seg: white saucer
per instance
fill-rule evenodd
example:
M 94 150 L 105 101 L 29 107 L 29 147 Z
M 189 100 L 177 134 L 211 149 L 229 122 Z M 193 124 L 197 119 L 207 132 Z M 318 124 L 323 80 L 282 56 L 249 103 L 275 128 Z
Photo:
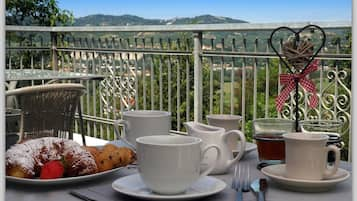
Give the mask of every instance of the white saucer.
M 245 150 L 245 154 L 246 154 L 252 151 L 257 149 L 257 145 L 254 143 L 246 142 Z M 233 150 L 233 153 L 237 153 L 239 152 L 238 150 L 240 150 L 240 145 L 238 142 L 237 149 L 237 150 Z
M 123 177 L 116 180 L 112 183 L 112 188 L 117 191 L 123 194 L 143 199 L 154 200 L 186 200 L 204 197 L 215 194 L 225 189 L 226 183 L 216 178 L 208 176 L 203 177 L 193 184 L 184 194 L 170 195 L 164 195 L 156 194 L 152 192 L 146 187 L 141 178 L 139 174 L 135 174 Z
M 335 175 L 331 178 L 320 180 L 314 180 L 294 179 L 285 177 L 285 164 L 279 164 L 277 165 L 273 165 L 262 168 L 261 172 L 282 187 L 295 191 L 310 192 L 318 192 L 330 190 L 332 188 L 337 184 L 348 179 L 351 174 L 346 170 L 339 168 Z

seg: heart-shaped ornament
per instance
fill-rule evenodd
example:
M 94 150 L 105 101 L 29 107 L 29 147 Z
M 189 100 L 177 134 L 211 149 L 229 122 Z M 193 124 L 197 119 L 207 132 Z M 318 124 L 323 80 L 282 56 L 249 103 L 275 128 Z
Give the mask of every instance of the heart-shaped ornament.
M 297 70 L 300 71 L 304 68 L 306 63 L 308 63 L 311 57 L 313 56 L 314 52 L 314 44 L 309 40 L 305 40 L 298 42 L 298 43 L 293 40 L 288 40 L 290 41 L 285 42 L 282 47 L 282 53 L 285 58 L 286 61 Z
M 326 40 L 326 35 L 322 28 L 318 26 L 314 25 L 308 25 L 296 31 L 294 29 L 287 27 L 280 27 L 274 30 L 271 34 L 269 39 L 269 43 L 273 50 L 288 69 L 292 74 L 302 74 L 314 59 L 320 51 L 324 45 Z M 286 42 L 282 43 L 282 51 L 280 52 L 276 49 L 280 49 L 275 46 L 281 44 L 279 39 L 283 36 L 289 36 Z

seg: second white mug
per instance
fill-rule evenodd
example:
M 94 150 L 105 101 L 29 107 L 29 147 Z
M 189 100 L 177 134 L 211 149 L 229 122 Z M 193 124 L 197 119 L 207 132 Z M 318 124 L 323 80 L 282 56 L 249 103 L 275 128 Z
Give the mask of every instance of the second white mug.
M 123 119 L 120 119 L 114 122 L 114 127 L 117 138 L 123 140 L 133 148 L 135 149 L 136 138 L 144 136 L 157 135 L 168 135 L 170 131 L 171 127 L 171 113 L 166 111 L 152 110 L 135 110 L 131 111 L 127 111 L 123 112 Z M 118 126 L 119 124 L 123 125 L 124 129 L 124 136 L 125 137 L 121 138 Z
M 322 134 L 296 133 L 288 133 L 282 135 L 285 141 L 286 157 L 285 161 L 286 163 L 286 177 L 291 178 L 297 179 L 314 180 L 319 180 L 330 177 L 336 173 L 338 169 L 340 160 L 340 150 L 334 145 L 326 145 L 329 136 Z M 335 161 L 331 167 L 327 167 L 327 153 L 330 151 L 334 152 L 336 156 Z
M 240 123 L 242 119 L 242 117 L 238 115 L 224 114 L 211 114 L 206 116 L 209 125 L 210 125 L 223 128 L 227 131 L 236 130 L 240 130 Z M 228 138 L 227 143 L 228 141 L 228 147 L 233 151 L 237 151 L 238 141 L 239 137 L 237 135 L 231 134 L 233 135 L 229 135 Z

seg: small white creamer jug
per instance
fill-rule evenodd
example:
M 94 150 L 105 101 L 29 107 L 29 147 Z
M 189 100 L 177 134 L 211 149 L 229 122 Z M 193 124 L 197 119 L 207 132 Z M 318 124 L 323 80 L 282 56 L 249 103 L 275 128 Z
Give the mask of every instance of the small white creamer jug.
M 203 142 L 201 148 L 204 149 L 206 145 L 213 144 L 217 146 L 221 150 L 221 155 L 220 159 L 216 162 L 217 153 L 213 150 L 209 150 L 202 162 L 208 166 L 212 163 L 216 163 L 215 167 L 210 174 L 223 174 L 227 172 L 231 166 L 235 164 L 240 160 L 243 155 L 245 150 L 246 140 L 245 136 L 241 131 L 237 130 L 233 130 L 226 132 L 224 128 L 212 126 L 196 122 L 190 121 L 192 122 L 185 122 L 184 124 L 187 130 L 188 135 L 196 137 L 201 138 Z M 231 149 L 229 148 L 227 140 L 229 135 L 237 135 L 240 140 L 240 149 L 236 157 L 234 159 Z

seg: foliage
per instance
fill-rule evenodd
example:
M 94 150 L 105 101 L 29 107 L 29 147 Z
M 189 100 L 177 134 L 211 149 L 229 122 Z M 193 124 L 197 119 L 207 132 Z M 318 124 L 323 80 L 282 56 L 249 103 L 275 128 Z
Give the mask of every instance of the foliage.
M 6 0 L 6 25 L 18 25 L 45 26 L 57 26 L 72 25 L 74 17 L 72 13 L 67 10 L 63 10 L 59 8 L 56 0 Z M 6 35 L 8 43 L 17 43 L 18 46 L 44 46 L 43 41 L 48 41 L 50 37 L 48 33 L 18 32 L 10 32 Z M 49 51 L 40 52 L 28 51 L 19 52 L 14 52 L 12 56 L 15 58 L 22 58 L 18 61 L 19 65 L 13 62 L 15 68 L 19 68 L 20 65 L 25 66 L 33 66 L 33 60 L 38 57 L 40 61 L 42 57 L 43 58 L 49 58 Z M 16 56 L 16 54 L 21 54 L 21 56 Z
M 73 15 L 70 11 L 66 10 L 62 10 L 59 8 L 56 0 L 6 0 L 6 25 L 36 25 L 49 26 L 68 25 L 72 25 L 74 19 Z
M 153 94 L 154 100 L 153 108 L 151 106 L 151 95 L 150 76 L 145 76 L 144 78 L 140 76 L 138 85 L 139 103 L 139 109 L 155 109 L 159 109 L 160 98 L 162 98 L 163 110 L 171 111 L 172 115 L 172 130 L 184 130 L 182 123 L 186 121 L 193 121 L 194 89 L 194 64 L 193 57 L 181 56 L 144 56 L 143 60 L 137 63 L 145 67 L 146 73 L 142 73 L 142 75 L 148 75 L 151 69 L 151 62 L 153 67 L 155 77 L 154 78 L 153 89 L 154 87 Z M 203 81 L 202 92 L 203 90 L 202 98 L 203 118 L 209 113 L 209 93 L 208 93 L 210 86 L 208 82 Z M 209 80 L 210 72 L 210 68 L 208 64 L 202 63 L 202 80 Z M 176 43 L 170 44 L 164 43 L 164 48 L 169 45 L 171 50 L 184 50 L 188 48 L 186 43 L 179 45 Z M 163 83 L 162 88 L 162 97 L 159 96 L 159 80 L 161 79 Z M 190 37 L 183 33 L 182 33 L 180 39 L 185 42 Z M 217 76 L 214 77 L 213 87 L 215 88 L 219 85 Z M 146 97 L 143 96 L 143 79 L 146 83 Z M 186 93 L 187 79 L 189 79 L 188 83 L 189 85 L 189 91 L 188 98 Z M 190 119 L 186 119 L 187 115 L 186 106 L 189 104 L 190 110 L 188 115 Z M 214 101 L 218 99 L 219 94 L 215 93 L 213 96 Z M 189 67 L 188 78 L 186 74 L 187 67 Z M 180 119 L 180 125 L 178 125 L 178 116 Z M 171 88 L 171 93 L 169 94 L 169 88 Z M 162 66 L 161 73 L 159 66 Z M 146 102 L 146 108 L 144 102 L 144 98 Z M 177 97 L 179 93 L 181 97 Z M 160 79 L 156 76 L 161 76 Z M 167 81 L 171 80 L 169 84 Z M 178 106 L 178 100 L 180 101 Z M 179 126 L 182 129 L 178 129 Z

